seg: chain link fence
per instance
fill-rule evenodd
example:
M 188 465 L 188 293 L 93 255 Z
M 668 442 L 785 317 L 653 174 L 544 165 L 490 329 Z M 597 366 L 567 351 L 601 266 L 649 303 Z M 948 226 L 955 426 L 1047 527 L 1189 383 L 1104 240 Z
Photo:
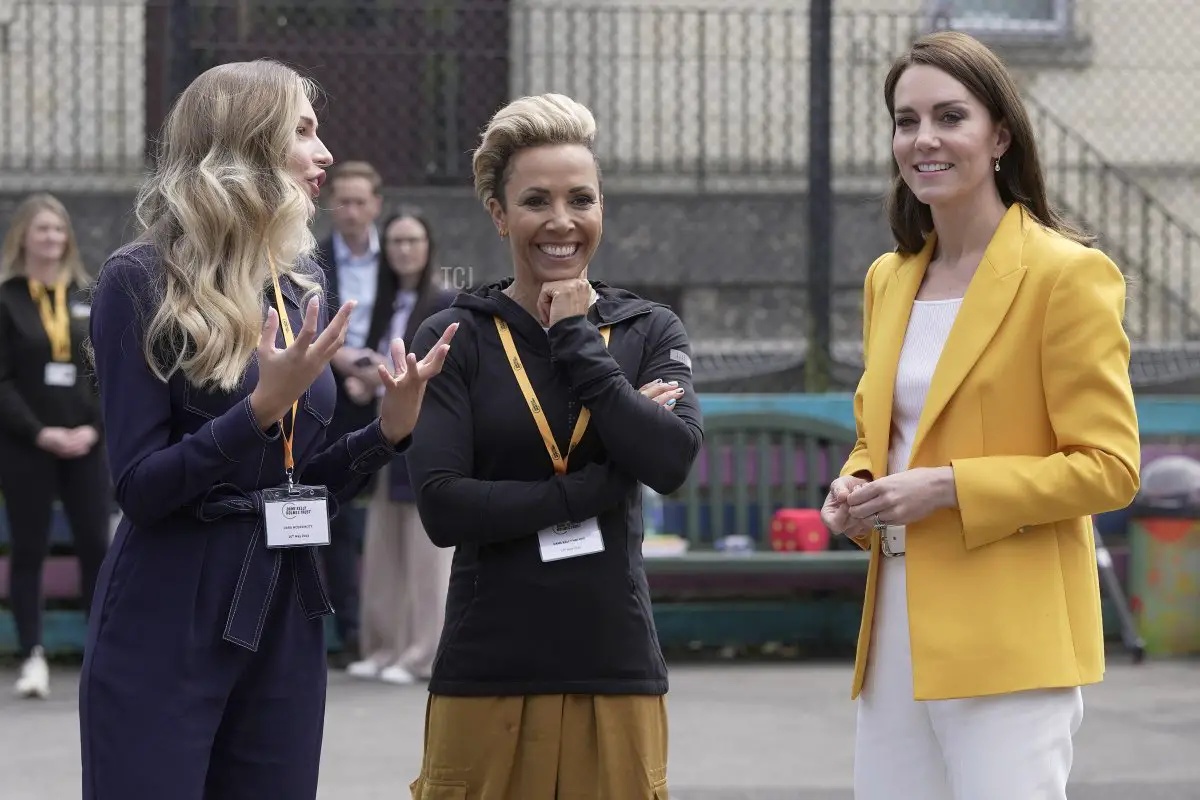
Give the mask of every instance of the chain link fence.
M 135 185 L 145 168 L 148 147 L 180 82 L 217 63 L 271 56 L 295 66 L 321 83 L 323 133 L 339 158 L 369 159 L 395 188 L 469 186 L 469 154 L 487 117 L 514 95 L 563 91 L 590 105 L 600 122 L 599 155 L 613 186 L 729 193 L 763 191 L 803 193 L 807 187 L 811 36 L 807 4 L 778 0 L 48 0 L 0 0 L 0 191 Z M 880 86 L 889 64 L 919 33 L 938 27 L 960 27 L 988 38 L 1018 75 L 1036 126 L 1054 199 L 1076 221 L 1093 231 L 1131 277 L 1130 330 L 1141 341 L 1200 339 L 1199 235 L 1200 85 L 1191 79 L 1200 60 L 1188 34 L 1200 20 L 1200 6 L 1185 0 L 1157 0 L 1144 4 L 1096 3 L 1081 0 L 835 0 L 832 39 L 832 166 L 836 185 L 878 198 L 891 170 L 890 134 Z

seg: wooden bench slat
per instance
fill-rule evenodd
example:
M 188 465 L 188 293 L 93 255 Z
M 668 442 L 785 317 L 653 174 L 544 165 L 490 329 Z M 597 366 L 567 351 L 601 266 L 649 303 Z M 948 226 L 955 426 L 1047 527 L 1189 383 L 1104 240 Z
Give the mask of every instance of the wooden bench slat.
M 76 600 L 80 594 L 80 572 L 78 560 L 73 556 L 52 556 L 47 559 L 43 569 L 43 595 L 48 600 Z M 0 556 L 0 599 L 7 601 L 9 594 L 9 581 L 10 577 L 9 556 Z

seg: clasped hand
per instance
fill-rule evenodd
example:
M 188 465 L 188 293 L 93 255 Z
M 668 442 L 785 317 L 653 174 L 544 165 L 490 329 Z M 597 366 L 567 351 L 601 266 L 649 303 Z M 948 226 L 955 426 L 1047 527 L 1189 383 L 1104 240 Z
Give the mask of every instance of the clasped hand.
M 45 427 L 40 430 L 36 439 L 36 444 L 41 449 L 63 459 L 72 459 L 81 457 L 89 453 L 100 437 L 95 427 L 85 425 L 73 428 L 57 427 Z
M 904 526 L 925 518 L 939 509 L 956 506 L 952 467 L 933 468 L 915 468 L 869 481 L 857 476 L 844 476 L 834 480 L 821 511 L 822 520 L 831 530 L 850 536 L 861 536 L 877 523 L 892 526 Z
M 269 308 L 257 351 L 259 379 L 250 397 L 250 405 L 260 426 L 265 430 L 283 418 L 292 406 L 313 383 L 344 344 L 349 320 L 355 305 L 353 301 L 344 304 L 319 336 L 316 332 L 319 301 L 314 297 L 307 306 L 303 325 L 291 345 L 282 350 L 274 346 L 280 323 L 277 310 Z M 405 355 L 402 341 L 393 341 L 392 354 L 396 370 L 394 374 L 382 363 L 377 367 L 384 392 L 380 407 L 381 424 L 384 435 L 393 445 L 410 434 L 415 425 L 427 382 L 441 371 L 457 326 L 452 323 L 426 357 L 418 362 L 412 354 Z

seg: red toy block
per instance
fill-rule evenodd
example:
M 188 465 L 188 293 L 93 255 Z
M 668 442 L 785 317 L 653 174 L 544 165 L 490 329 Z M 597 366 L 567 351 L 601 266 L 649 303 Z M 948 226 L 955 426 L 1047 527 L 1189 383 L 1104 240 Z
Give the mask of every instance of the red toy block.
M 820 510 L 803 508 L 801 509 L 781 509 L 775 513 L 771 525 L 771 541 L 772 549 L 779 552 L 803 551 L 808 552 L 828 550 L 830 534 L 820 517 Z

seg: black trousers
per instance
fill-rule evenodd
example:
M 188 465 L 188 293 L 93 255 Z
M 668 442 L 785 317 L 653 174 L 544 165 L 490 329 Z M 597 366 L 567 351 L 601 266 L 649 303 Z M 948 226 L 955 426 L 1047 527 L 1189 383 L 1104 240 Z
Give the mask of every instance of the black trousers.
M 0 455 L 0 488 L 3 492 L 11 539 L 10 570 L 10 602 L 18 638 L 19 656 L 25 659 L 34 647 L 42 643 L 42 574 L 49 547 L 54 499 L 60 499 L 70 528 L 81 569 L 81 597 L 85 613 L 89 614 L 99 569 L 107 551 L 110 516 L 111 487 L 103 448 L 99 445 L 86 455 L 77 459 L 61 459 L 37 448 L 15 448 L 7 444 Z

